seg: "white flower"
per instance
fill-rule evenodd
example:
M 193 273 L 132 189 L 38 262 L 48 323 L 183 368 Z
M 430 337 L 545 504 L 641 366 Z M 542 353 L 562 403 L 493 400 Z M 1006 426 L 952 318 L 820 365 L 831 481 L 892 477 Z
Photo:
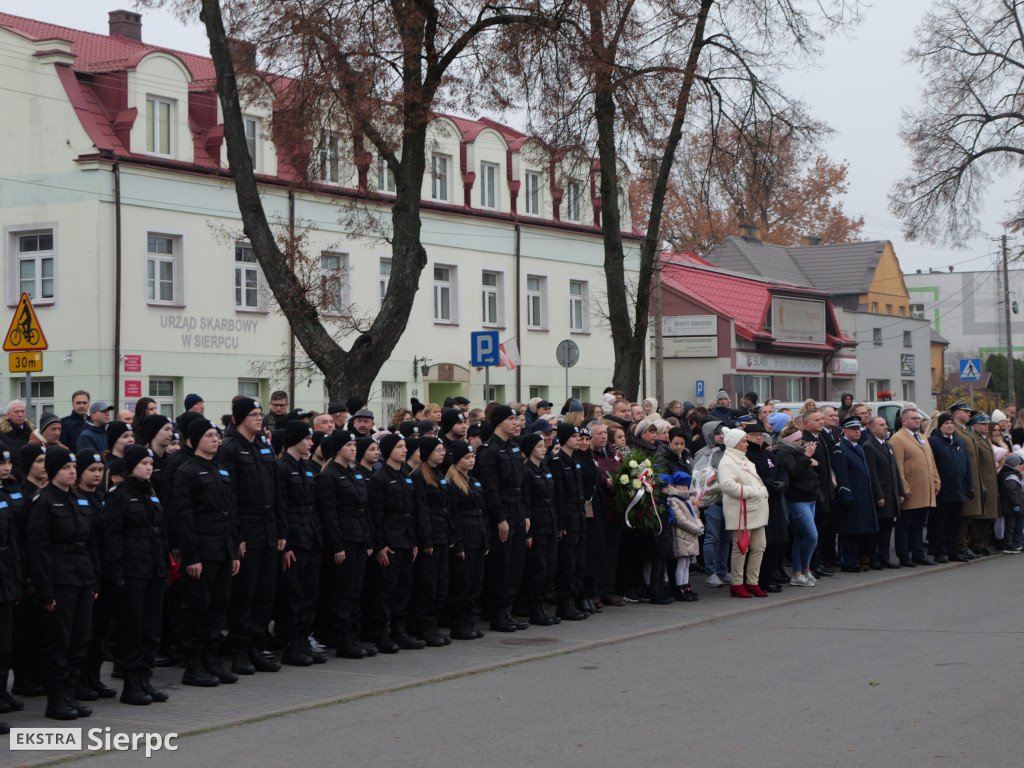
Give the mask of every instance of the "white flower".
M 634 479 L 632 483 L 633 488 L 638 490 L 641 486 L 641 481 L 638 479 Z
M 651 463 L 650 459 L 645 459 L 643 463 L 644 463 L 644 466 L 650 468 L 652 465 L 652 461 Z
M 626 485 L 629 483 L 629 479 L 627 475 L 623 474 L 624 475 L 620 475 L 619 480 L 621 484 Z
M 632 459 L 629 463 L 629 468 L 631 469 L 635 469 L 639 466 L 638 465 L 637 461 L 633 460 Z

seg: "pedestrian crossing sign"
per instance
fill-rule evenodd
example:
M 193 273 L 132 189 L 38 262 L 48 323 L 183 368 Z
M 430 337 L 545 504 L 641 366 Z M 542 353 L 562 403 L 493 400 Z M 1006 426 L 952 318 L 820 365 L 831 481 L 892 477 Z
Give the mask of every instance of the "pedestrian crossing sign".
M 976 381 L 981 379 L 981 362 L 980 358 L 960 359 L 960 377 L 961 381 Z
M 43 351 L 49 347 L 33 308 L 28 294 L 23 292 L 3 344 L 4 351 L 12 352 L 27 351 Z

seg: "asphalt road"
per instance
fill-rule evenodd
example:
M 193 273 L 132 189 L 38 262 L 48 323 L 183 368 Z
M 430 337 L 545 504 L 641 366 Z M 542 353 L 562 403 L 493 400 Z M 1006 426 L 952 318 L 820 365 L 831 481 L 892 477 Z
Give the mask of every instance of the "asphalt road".
M 887 580 L 861 581 L 854 590 L 821 592 L 814 599 L 730 601 L 712 597 L 727 614 L 684 628 L 658 632 L 644 624 L 645 635 L 571 648 L 559 655 L 511 661 L 509 666 L 444 679 L 181 738 L 177 753 L 159 753 L 146 762 L 138 753 L 94 755 L 82 766 L 191 765 L 243 768 L 274 765 L 313 768 L 353 765 L 482 766 L 742 766 L 801 768 L 808 766 L 1019 766 L 1024 602 L 1019 585 L 1024 569 L 1024 557 L 1009 556 Z

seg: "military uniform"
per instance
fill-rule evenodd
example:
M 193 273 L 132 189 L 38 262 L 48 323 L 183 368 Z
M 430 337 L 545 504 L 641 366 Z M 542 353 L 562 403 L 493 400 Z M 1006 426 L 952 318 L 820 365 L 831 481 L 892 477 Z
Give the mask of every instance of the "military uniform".
M 554 478 L 548 468 L 528 460 L 524 463 L 525 475 L 525 495 L 531 527 L 528 535 L 531 545 L 526 551 L 524 575 L 522 589 L 530 605 L 530 623 L 548 626 L 557 622 L 545 609 L 544 600 L 553 585 L 557 560 L 559 527 L 554 502 Z
M 11 667 L 15 676 L 13 691 L 18 694 L 41 695 L 42 691 L 38 683 L 39 615 L 29 599 L 24 599 L 12 607 L 12 653 Z M 13 521 L 16 550 L 18 554 L 18 566 L 21 577 L 20 590 L 27 598 L 29 594 L 30 574 L 28 565 L 27 512 L 27 501 L 32 497 L 24 495 L 23 484 L 9 476 L 0 486 L 0 501 L 4 502 Z M 33 494 L 39 490 L 33 486 Z
M 558 520 L 558 529 L 565 532 L 559 541 L 555 582 L 555 588 L 559 603 L 559 614 L 573 614 L 568 608 L 582 591 L 585 568 L 585 517 L 582 468 L 575 453 L 571 456 L 563 449 L 549 460 L 548 467 L 554 479 L 554 502 Z
M 456 533 L 450 561 L 450 587 L 447 611 L 452 629 L 451 636 L 455 639 L 473 639 L 483 635 L 474 629 L 473 615 L 474 607 L 483 592 L 485 568 L 485 554 L 489 547 L 489 527 L 485 510 L 485 501 L 483 487 L 479 480 L 470 476 L 465 493 L 452 481 L 447 486 L 452 499 Z
M 431 646 L 438 646 L 447 644 L 438 631 L 437 624 L 439 614 L 447 600 L 449 587 L 449 545 L 455 538 L 448 490 L 446 480 L 440 479 L 436 486 L 429 485 L 424 478 L 421 469 L 412 475 L 417 501 L 417 534 L 419 553 L 413 565 L 413 596 L 410 627 L 413 634 Z M 427 549 L 433 550 L 430 554 L 425 553 Z

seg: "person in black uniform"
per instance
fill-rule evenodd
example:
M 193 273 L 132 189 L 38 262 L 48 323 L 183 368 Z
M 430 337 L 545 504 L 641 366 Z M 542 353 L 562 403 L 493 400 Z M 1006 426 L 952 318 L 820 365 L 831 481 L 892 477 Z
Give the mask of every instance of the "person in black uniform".
M 174 436 L 174 429 L 173 424 L 169 418 L 161 414 L 153 414 L 144 418 L 136 431 L 137 443 L 150 449 L 153 454 L 153 470 L 150 482 L 153 487 L 155 494 L 163 503 L 170 500 L 172 493 L 164 468 L 170 457 L 167 453 L 167 448 Z
M 22 598 L 24 584 L 20 565 L 18 523 L 8 494 L 2 486 L 4 480 L 10 477 L 13 468 L 12 453 L 7 449 L 0 451 L 0 713 L 23 710 L 24 704 L 9 693 L 7 686 L 12 659 L 12 633 L 14 604 Z M 0 734 L 10 733 L 9 723 L 0 722 Z
M 510 406 L 499 404 L 492 409 L 490 420 L 494 432 L 479 449 L 475 472 L 484 489 L 489 525 L 490 552 L 485 565 L 485 591 L 484 596 L 486 615 L 491 617 L 491 630 L 505 632 L 527 629 L 530 623 L 512 618 L 510 609 L 522 580 L 528 520 L 525 516 L 521 498 L 525 474 L 521 450 L 511 439 L 519 432 L 517 416 Z
M 14 520 L 20 571 L 22 582 L 20 589 L 24 596 L 12 609 L 12 653 L 11 668 L 16 676 L 11 692 L 18 695 L 43 696 L 43 690 L 38 680 L 38 614 L 30 599 L 33 590 L 28 566 L 27 513 L 27 502 L 30 497 L 25 495 L 23 488 L 25 481 L 19 482 L 14 475 L 13 452 L 5 448 L 0 453 L 0 500 L 7 503 Z M 6 683 L 0 690 L 0 699 L 6 695 Z M 42 450 L 41 446 L 34 445 L 25 447 Z M 22 709 L 18 707 L 12 705 L 12 709 Z
M 360 456 L 355 435 L 343 430 L 337 430 L 324 442 L 323 451 L 328 463 L 316 478 L 316 509 L 322 524 L 327 555 L 325 566 L 328 576 L 324 581 L 328 596 L 329 632 L 333 637 L 337 657 L 359 659 L 378 653 L 374 646 L 365 647 L 358 641 L 361 616 L 360 602 L 368 558 L 372 553 L 372 536 L 368 506 L 368 472 L 357 463 Z M 360 438 L 365 444 L 363 451 L 373 442 L 371 438 Z
M 411 596 L 413 562 L 417 555 L 415 523 L 416 499 L 412 481 L 402 470 L 407 451 L 404 438 L 393 433 L 382 438 L 379 443 L 380 457 L 384 463 L 372 476 L 369 482 L 369 507 L 373 523 L 374 545 L 374 560 L 368 573 L 367 615 L 372 624 L 377 647 L 383 653 L 396 653 L 400 649 L 423 649 L 426 643 L 409 635 L 406 627 L 407 613 Z
M 46 718 L 70 720 L 91 715 L 92 709 L 75 699 L 75 689 L 85 661 L 91 630 L 92 604 L 97 595 L 99 567 L 94 527 L 95 519 L 93 507 L 74 490 L 76 471 L 74 459 L 68 449 L 50 448 L 46 455 L 46 470 L 51 482 L 29 501 L 28 518 L 29 561 L 40 618 L 40 670 L 47 696 Z
M 285 428 L 285 453 L 278 462 L 278 485 L 282 489 L 287 527 L 285 534 L 287 545 L 280 558 L 281 566 L 275 610 L 275 631 L 285 644 L 281 662 L 296 666 L 327 662 L 326 655 L 312 648 L 309 639 L 315 618 L 319 589 L 320 555 L 323 542 L 321 525 L 315 509 L 316 484 L 315 477 L 306 460 L 313 446 L 312 430 L 302 421 L 291 421 Z
M 114 698 L 116 691 L 102 682 L 101 669 L 106 654 L 104 649 L 108 642 L 108 636 L 113 626 L 115 606 L 112 585 L 102 559 L 105 531 L 104 505 L 105 501 L 104 477 L 107 473 L 107 467 L 99 454 L 89 449 L 76 451 L 76 477 L 75 488 L 81 497 L 87 500 L 92 508 L 97 550 L 101 556 L 99 596 L 92 602 L 91 636 L 83 675 L 79 678 L 75 697 L 83 701 L 94 701 L 100 698 Z
M 43 446 L 36 444 L 30 444 L 20 448 L 18 453 L 21 466 L 25 475 L 22 485 L 21 491 L 27 501 L 47 484 L 48 479 L 45 467 L 45 458 L 46 450 Z
M 140 705 L 168 701 L 168 694 L 153 688 L 150 679 L 161 636 L 162 606 L 169 565 L 163 507 L 151 483 L 155 458 L 153 450 L 136 443 L 125 448 L 125 480 L 108 492 L 105 500 L 103 549 L 104 583 L 111 585 L 115 599 L 115 621 L 110 643 L 115 663 L 123 676 L 124 684 L 120 699 L 123 704 Z
M 217 465 L 214 459 L 221 444 L 220 432 L 214 422 L 201 418 L 189 423 L 188 439 L 194 453 L 175 473 L 173 489 L 173 519 L 180 548 L 180 562 L 185 568 L 181 590 L 180 637 L 185 654 L 186 668 L 182 678 L 182 684 L 207 687 L 238 682 L 237 675 L 222 668 L 218 654 L 222 627 L 226 618 L 230 595 L 230 580 L 240 569 L 240 538 L 230 473 Z
M 419 447 L 420 464 L 411 475 L 416 493 L 418 554 L 413 566 L 413 590 L 411 630 L 414 635 L 431 647 L 440 647 L 450 643 L 452 639 L 443 637 L 438 630 L 438 616 L 447 600 L 449 585 L 449 548 L 455 538 L 451 508 L 451 498 L 447 488 L 447 480 L 441 475 L 441 467 L 447 456 L 446 446 L 436 436 L 421 439 Z
M 579 431 L 576 426 L 563 422 L 558 427 L 559 452 L 549 460 L 548 467 L 554 479 L 554 503 L 558 519 L 559 539 L 555 583 L 558 605 L 556 614 L 559 618 L 575 621 L 587 618 L 588 614 L 577 607 L 576 600 L 581 593 L 585 564 L 585 518 L 582 470 L 578 460 L 574 455 L 579 443 Z
M 233 650 L 232 672 L 243 675 L 279 671 L 281 667 L 277 661 L 263 653 L 274 601 L 279 555 L 285 549 L 287 524 L 273 448 L 266 442 L 262 432 L 262 410 L 259 402 L 249 397 L 237 397 L 232 404 L 233 429 L 229 429 L 217 454 L 217 465 L 231 474 L 234 484 L 238 523 L 242 542 L 240 571 L 237 578 L 231 580 L 231 597 L 228 611 L 229 643 Z
M 465 440 L 468 426 L 464 412 L 457 408 L 450 408 L 442 412 L 440 428 L 440 440 L 446 450 L 445 458 L 440 467 L 440 472 L 442 476 L 446 475 L 452 464 L 453 460 L 450 453 L 452 443 L 457 440 Z
M 445 477 L 452 500 L 452 512 L 455 523 L 455 537 L 449 562 L 449 596 L 446 612 L 451 629 L 450 637 L 461 641 L 483 638 L 483 632 L 474 628 L 473 609 L 483 591 L 484 579 L 484 562 L 488 549 L 488 528 L 484 505 L 484 495 L 481 483 L 470 474 L 475 464 L 476 454 L 467 441 L 457 440 L 452 442 L 449 454 L 453 463 Z
M 543 464 L 547 448 L 542 436 L 536 432 L 525 436 L 520 445 L 525 461 L 524 467 L 526 480 L 525 499 L 531 526 L 526 542 L 525 564 L 522 588 L 530 607 L 529 621 L 532 625 L 549 626 L 561 621 L 547 612 L 544 601 L 553 584 L 557 560 L 558 540 L 558 522 L 554 504 L 554 482 L 552 474 Z

